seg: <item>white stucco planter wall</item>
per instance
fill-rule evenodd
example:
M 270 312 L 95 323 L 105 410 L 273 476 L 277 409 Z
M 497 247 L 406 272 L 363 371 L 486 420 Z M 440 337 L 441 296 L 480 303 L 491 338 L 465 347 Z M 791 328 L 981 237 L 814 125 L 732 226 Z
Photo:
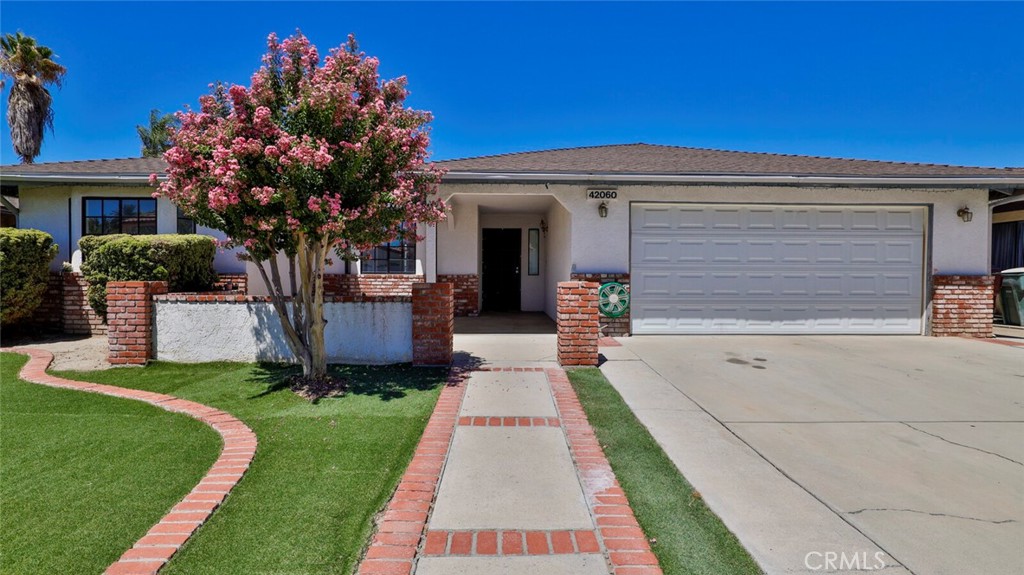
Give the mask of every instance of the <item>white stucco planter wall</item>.
M 155 338 L 156 358 L 160 360 L 188 363 L 219 361 L 252 362 L 260 361 L 291 362 L 295 359 L 288 346 L 279 320 L 270 302 L 203 302 L 155 301 Z M 368 364 L 404 363 L 412 361 L 412 323 L 411 302 L 332 302 L 325 304 L 327 354 L 331 363 Z

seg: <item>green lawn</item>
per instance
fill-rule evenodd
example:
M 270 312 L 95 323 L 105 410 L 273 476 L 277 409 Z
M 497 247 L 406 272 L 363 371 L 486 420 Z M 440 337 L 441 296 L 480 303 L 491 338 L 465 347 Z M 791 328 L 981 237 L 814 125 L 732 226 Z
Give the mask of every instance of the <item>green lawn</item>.
M 692 488 L 598 369 L 588 368 L 568 371 L 568 376 L 582 403 L 591 424 L 633 508 L 639 523 L 649 538 L 657 539 L 652 546 L 666 575 L 697 574 L 743 575 L 761 573 L 760 569 L 736 539 L 695 493 Z
M 221 439 L 213 430 L 189 417 L 173 413 L 139 402 L 82 392 L 46 387 L 18 380 L 17 374 L 27 358 L 6 353 L 0 355 L 0 573 L 14 575 L 100 573 L 123 553 L 195 485 L 219 454 Z M 128 370 L 137 377 L 145 371 Z
M 97 372 L 60 373 L 66 377 L 166 393 L 223 409 L 246 422 L 255 432 L 260 442 L 253 465 L 224 504 L 160 574 L 164 575 L 235 574 L 343 574 L 351 572 L 371 529 L 373 516 L 388 500 L 413 453 L 435 403 L 447 370 L 404 367 L 337 368 L 336 375 L 349 378 L 354 387 L 347 396 L 311 403 L 290 392 L 283 380 L 295 370 L 248 364 L 170 364 L 157 362 L 143 369 L 116 369 Z M 174 453 L 188 463 L 200 453 L 183 447 Z

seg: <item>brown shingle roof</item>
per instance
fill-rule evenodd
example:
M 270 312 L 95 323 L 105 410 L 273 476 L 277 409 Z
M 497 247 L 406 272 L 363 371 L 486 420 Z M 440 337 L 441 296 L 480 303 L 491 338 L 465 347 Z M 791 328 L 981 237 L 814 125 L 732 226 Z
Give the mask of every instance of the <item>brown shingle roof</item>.
M 1024 176 L 1024 168 L 992 168 L 842 159 L 821 157 L 728 151 L 637 143 L 633 144 L 583 147 L 516 153 L 441 161 L 439 165 L 456 172 L 553 173 L 676 175 L 788 175 L 890 177 L 927 176 Z
M 119 159 L 107 159 L 8 165 L 0 166 L 0 174 L 34 174 L 73 175 L 77 174 L 88 175 L 113 174 L 124 175 L 136 175 L 143 174 L 147 176 L 152 173 L 161 173 L 166 169 L 167 163 L 161 158 L 123 158 Z
M 877 177 L 1024 177 L 1024 168 L 993 168 L 843 159 L 822 157 L 729 151 L 637 143 L 633 144 L 569 148 L 445 160 L 436 163 L 452 172 L 584 174 L 695 175 L 779 175 Z M 152 173 L 162 173 L 167 166 L 162 158 L 125 158 L 0 166 L 0 175 L 59 176 L 67 178 L 97 176 L 147 176 Z

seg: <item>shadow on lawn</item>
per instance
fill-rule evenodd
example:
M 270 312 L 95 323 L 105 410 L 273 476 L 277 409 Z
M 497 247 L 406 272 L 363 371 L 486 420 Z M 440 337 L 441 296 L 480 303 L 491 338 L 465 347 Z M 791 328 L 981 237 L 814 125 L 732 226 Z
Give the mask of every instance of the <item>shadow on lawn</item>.
M 448 372 L 448 368 L 414 367 L 409 363 L 383 366 L 365 366 L 331 365 L 329 371 L 331 375 L 346 382 L 348 386 L 345 395 L 349 394 L 375 396 L 384 401 L 389 401 L 405 397 L 408 391 L 423 391 L 432 389 L 445 383 Z M 289 378 L 300 374 L 301 370 L 298 366 L 270 363 L 259 363 L 249 381 L 266 385 L 265 390 L 248 399 L 256 399 L 283 391 L 290 391 Z M 310 403 L 317 404 L 321 400 L 315 399 Z

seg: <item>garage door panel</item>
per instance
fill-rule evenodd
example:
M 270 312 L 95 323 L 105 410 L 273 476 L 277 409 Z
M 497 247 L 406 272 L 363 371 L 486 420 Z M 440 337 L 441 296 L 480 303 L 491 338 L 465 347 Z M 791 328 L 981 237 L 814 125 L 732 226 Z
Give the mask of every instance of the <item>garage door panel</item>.
M 633 228 L 631 259 L 633 333 L 921 333 L 921 315 L 925 209 L 916 207 L 732 206 L 634 204 L 631 209 Z
M 719 333 L 835 334 L 850 333 L 918 333 L 921 324 L 912 318 L 916 306 L 881 306 L 874 304 L 817 304 L 813 306 L 797 303 L 766 306 L 745 304 L 727 305 L 690 305 L 668 304 L 658 305 L 640 304 L 633 309 L 637 317 L 633 325 L 638 334 Z
M 633 280 L 631 289 L 634 301 L 678 300 L 731 297 L 746 298 L 751 300 L 787 298 L 812 298 L 819 300 L 864 297 L 875 299 L 897 297 L 919 300 L 921 292 L 919 277 L 903 273 L 853 273 L 842 271 L 827 273 L 817 269 L 803 272 L 739 271 L 717 272 L 644 272 Z

